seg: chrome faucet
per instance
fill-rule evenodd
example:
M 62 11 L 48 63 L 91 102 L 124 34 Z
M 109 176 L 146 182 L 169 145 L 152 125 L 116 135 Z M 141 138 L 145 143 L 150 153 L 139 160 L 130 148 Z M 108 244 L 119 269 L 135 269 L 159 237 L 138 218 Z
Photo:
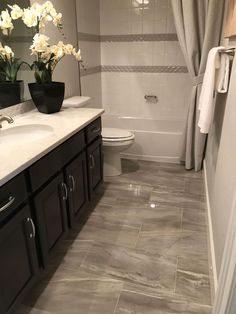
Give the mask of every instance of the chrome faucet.
M 4 116 L 0 115 L 0 130 L 2 127 L 2 122 L 6 121 L 11 124 L 12 123 L 15 121 L 9 116 Z

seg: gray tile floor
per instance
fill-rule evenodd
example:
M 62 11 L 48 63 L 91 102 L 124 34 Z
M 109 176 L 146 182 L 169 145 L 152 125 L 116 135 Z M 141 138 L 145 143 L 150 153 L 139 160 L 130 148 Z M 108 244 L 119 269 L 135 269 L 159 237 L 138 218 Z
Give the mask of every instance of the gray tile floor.
M 67 238 L 58 248 L 47 270 L 22 307 L 16 311 L 20 314 L 127 314 L 211 314 L 211 304 L 207 244 L 206 208 L 204 195 L 203 174 L 190 171 L 185 171 L 183 166 L 171 164 L 123 160 L 123 175 L 118 177 L 107 179 L 97 193 L 97 202 L 94 206 L 94 210 L 71 230 Z

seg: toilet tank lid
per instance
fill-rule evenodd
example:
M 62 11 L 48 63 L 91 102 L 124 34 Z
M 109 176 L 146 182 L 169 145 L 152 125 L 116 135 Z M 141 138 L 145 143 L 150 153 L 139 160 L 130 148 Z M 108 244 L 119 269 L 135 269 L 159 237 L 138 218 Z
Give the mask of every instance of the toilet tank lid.
M 103 128 L 102 131 L 102 137 L 105 138 L 128 138 L 133 136 L 133 135 L 130 131 L 122 129 L 112 128 Z

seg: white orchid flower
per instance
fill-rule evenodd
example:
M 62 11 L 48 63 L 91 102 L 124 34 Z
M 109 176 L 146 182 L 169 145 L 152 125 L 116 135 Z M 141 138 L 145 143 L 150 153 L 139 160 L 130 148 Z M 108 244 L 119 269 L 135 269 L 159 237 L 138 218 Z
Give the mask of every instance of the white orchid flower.
M 36 27 L 38 24 L 38 12 L 33 8 L 26 8 L 28 9 L 24 9 L 22 18 L 23 22 L 27 25 L 25 26 L 32 27 Z
M 7 34 L 12 32 L 10 31 L 12 31 L 14 27 L 13 26 L 11 17 L 7 9 L 6 10 L 1 12 L 0 21 L 0 28 L 1 28 L 4 35 L 9 35 Z
M 38 53 L 45 52 L 47 49 L 48 45 L 49 37 L 45 36 L 47 35 L 37 33 L 33 38 L 33 43 L 30 48 L 31 49 L 33 54 Z
M 16 20 L 22 17 L 23 15 L 23 11 L 18 5 L 14 4 L 13 6 L 8 5 L 8 6 L 11 10 L 11 18 L 14 20 Z

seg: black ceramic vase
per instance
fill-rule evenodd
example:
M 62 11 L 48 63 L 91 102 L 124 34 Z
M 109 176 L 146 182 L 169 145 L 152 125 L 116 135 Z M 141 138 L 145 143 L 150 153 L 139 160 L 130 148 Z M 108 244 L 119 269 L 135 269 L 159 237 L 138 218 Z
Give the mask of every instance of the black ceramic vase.
M 33 101 L 39 112 L 49 114 L 57 112 L 59 112 L 61 108 L 64 99 L 65 85 L 64 83 L 60 82 L 53 82 L 46 84 L 30 83 L 28 84 L 30 93 Z
M 23 91 L 24 87 L 23 81 L 18 81 L 14 82 L 8 81 L 3 81 L 5 82 L 0 82 L 0 107 L 2 108 L 14 105 L 21 103 L 23 95 Z

